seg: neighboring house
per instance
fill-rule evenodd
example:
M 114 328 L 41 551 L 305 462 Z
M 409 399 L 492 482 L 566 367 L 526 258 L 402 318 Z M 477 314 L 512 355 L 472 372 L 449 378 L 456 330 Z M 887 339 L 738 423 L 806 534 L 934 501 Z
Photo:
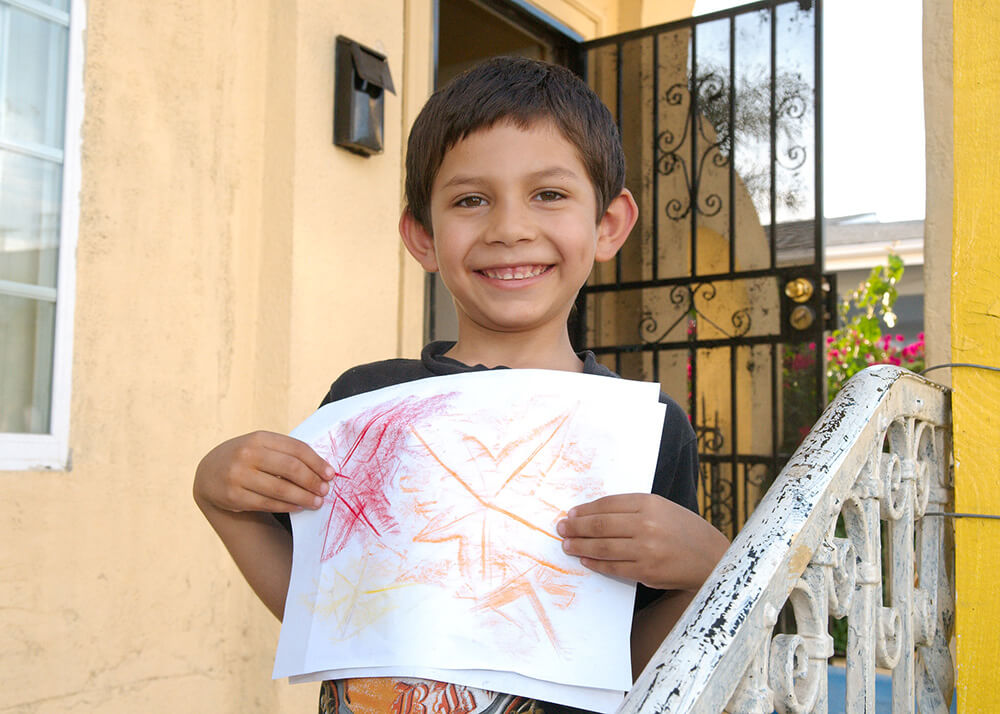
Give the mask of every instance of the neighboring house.
M 446 0 L 327 0 L 216 2 L 208 0 L 0 0 L 0 470 L 0 710 L 13 712 L 100 711 L 298 712 L 315 708 L 315 686 L 269 682 L 278 625 L 253 596 L 189 496 L 194 469 L 202 454 L 225 438 L 254 429 L 287 431 L 315 408 L 332 379 L 351 364 L 418 353 L 425 333 L 425 276 L 404 254 L 397 238 L 405 132 L 433 86 L 437 10 Z M 1000 80 L 994 39 L 1000 27 L 997 8 L 968 0 L 924 0 L 929 15 L 956 19 L 956 63 L 928 91 L 955 90 L 955 147 L 933 148 L 955 162 L 956 216 L 954 233 L 936 207 L 925 275 L 938 309 L 953 275 L 954 361 L 1000 362 L 996 276 L 1000 271 L 1000 223 L 992 216 L 1000 139 L 994 121 Z M 958 647 L 960 703 L 978 712 L 1000 670 L 988 646 L 998 627 L 995 529 L 991 521 L 958 523 Z M 332 146 L 333 55 L 336 35 L 348 36 L 385 54 L 398 92 L 385 101 L 384 152 L 367 159 Z M 960 512 L 995 513 L 995 414 L 1000 386 L 989 374 L 955 372 L 955 441 Z M 689 15 L 694 0 L 477 0 L 472 10 L 532 16 L 562 33 L 590 39 Z M 937 29 L 928 46 L 950 58 L 950 31 Z M 948 350 L 945 324 L 928 323 L 928 341 Z M 952 175 L 929 160 L 939 186 L 952 189 Z
M 901 257 L 905 267 L 903 278 L 897 286 L 899 294 L 895 307 L 898 321 L 891 332 L 905 336 L 908 343 L 914 341 L 918 333 L 924 331 L 924 220 L 881 222 L 873 213 L 825 219 L 824 270 L 835 277 L 838 294 L 842 300 L 867 279 L 872 268 L 886 264 L 888 254 L 893 253 Z M 809 259 L 813 239 L 813 225 L 811 220 L 778 224 L 777 229 L 779 262 L 792 265 Z
M 826 240 L 825 263 L 826 270 L 836 274 L 838 290 L 841 295 L 846 295 L 867 279 L 873 267 L 885 265 L 887 254 L 894 253 L 902 259 L 905 267 L 902 279 L 897 286 L 899 296 L 894 307 L 898 320 L 891 332 L 905 336 L 908 343 L 914 341 L 919 333 L 924 331 L 924 291 L 923 268 L 924 221 L 920 220 L 880 222 L 872 214 L 828 219 L 826 223 Z

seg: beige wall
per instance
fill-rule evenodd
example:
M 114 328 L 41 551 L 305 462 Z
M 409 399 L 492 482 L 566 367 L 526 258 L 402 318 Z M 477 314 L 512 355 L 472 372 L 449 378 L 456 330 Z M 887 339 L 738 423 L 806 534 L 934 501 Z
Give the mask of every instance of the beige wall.
M 952 44 L 953 25 L 951 0 L 923 0 L 923 70 L 926 148 L 926 203 L 924 245 L 924 318 L 928 366 L 951 361 L 951 278 L 953 179 L 953 136 L 954 128 L 952 88 L 953 75 Z M 939 370 L 933 373 L 934 380 L 950 385 L 950 370 Z
M 315 686 L 269 682 L 277 625 L 254 598 L 190 498 L 190 483 L 197 460 L 218 441 L 254 428 L 287 430 L 312 411 L 333 378 L 351 364 L 418 352 L 422 330 L 423 276 L 400 250 L 395 228 L 400 205 L 402 136 L 431 87 L 431 0 L 246 0 L 242 2 L 88 0 L 85 71 L 85 113 L 71 420 L 72 469 L 62 472 L 0 473 L 0 673 L 0 710 L 7 712 L 251 712 L 310 711 L 315 705 Z M 386 52 L 400 95 L 387 97 L 385 153 L 367 160 L 333 147 L 331 139 L 333 41 L 341 33 Z M 669 4 L 607 0 L 539 0 L 537 4 L 587 38 L 627 28 L 619 19 L 646 24 Z
M 400 260 L 395 225 L 399 208 L 401 103 L 396 96 L 386 101 L 386 152 L 367 161 L 333 147 L 331 139 L 333 40 L 340 33 L 385 50 L 401 87 L 404 7 L 400 1 L 261 0 L 221 3 L 204 0 L 165 0 L 155 3 L 89 0 L 86 42 L 84 148 L 77 281 L 71 427 L 72 469 L 61 473 L 0 473 L 0 673 L 0 710 L 7 712 L 309 711 L 315 707 L 315 686 L 269 682 L 277 626 L 253 597 L 190 498 L 190 483 L 198 458 L 219 440 L 255 427 L 287 430 L 316 406 L 333 377 L 350 364 L 396 355 L 400 338 Z

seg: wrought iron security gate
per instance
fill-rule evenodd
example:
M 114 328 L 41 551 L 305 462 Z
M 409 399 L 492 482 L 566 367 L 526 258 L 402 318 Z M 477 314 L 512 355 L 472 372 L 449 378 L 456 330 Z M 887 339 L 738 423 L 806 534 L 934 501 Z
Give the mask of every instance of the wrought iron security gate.
M 824 401 L 823 334 L 835 291 L 823 274 L 823 251 L 820 100 L 820 0 L 767 0 L 726 11 L 584 43 L 580 65 L 588 81 L 618 118 L 628 163 L 626 182 L 640 206 L 640 222 L 615 262 L 598 266 L 579 296 L 574 336 L 579 346 L 592 349 L 602 361 L 626 377 L 655 380 L 688 411 L 697 432 L 702 469 L 700 495 L 704 516 L 733 536 L 821 410 Z

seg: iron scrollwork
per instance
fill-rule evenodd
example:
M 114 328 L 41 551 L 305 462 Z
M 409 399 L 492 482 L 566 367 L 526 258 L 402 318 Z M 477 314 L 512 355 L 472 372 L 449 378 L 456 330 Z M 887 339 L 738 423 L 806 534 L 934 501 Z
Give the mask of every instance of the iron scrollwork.
M 697 321 L 703 320 L 714 327 L 729 340 L 747 335 L 753 325 L 749 306 L 734 311 L 730 317 L 732 331 L 726 330 L 701 310 L 696 303 L 696 297 L 708 303 L 715 299 L 717 292 L 716 286 L 709 282 L 686 285 L 677 285 L 670 290 L 669 297 L 670 303 L 681 311 L 679 315 L 664 331 L 660 332 L 658 321 L 651 310 L 643 311 L 638 327 L 641 339 L 648 344 L 661 344 L 684 320 L 689 320 L 688 340 L 697 334 Z
M 727 149 L 730 143 L 729 127 L 725 124 L 713 126 L 715 137 L 711 136 L 707 128 L 713 124 L 699 108 L 724 102 L 726 87 L 725 80 L 714 72 L 690 79 L 687 83 L 676 83 L 665 92 L 664 101 L 668 106 L 679 107 L 688 99 L 685 122 L 679 140 L 671 129 L 665 130 L 656 137 L 656 171 L 666 177 L 679 169 L 682 173 L 687 194 L 687 203 L 676 197 L 666 203 L 666 216 L 675 221 L 683 220 L 694 210 L 706 217 L 717 215 L 721 211 L 723 204 L 722 198 L 716 193 L 711 193 L 699 201 L 699 184 L 708 160 L 717 168 L 727 167 L 730 159 Z M 692 158 L 690 170 L 682 151 L 696 131 L 707 146 L 696 159 Z
M 705 217 L 717 216 L 723 207 L 723 199 L 715 192 L 701 197 L 702 180 L 707 163 L 719 169 L 729 167 L 739 143 L 744 160 L 734 167 L 758 206 L 770 192 L 773 176 L 765 156 L 772 141 L 782 143 L 772 147 L 776 166 L 793 174 L 804 167 L 809 157 L 809 150 L 801 142 L 803 126 L 811 106 L 809 98 L 813 88 L 797 72 L 779 71 L 774 79 L 773 89 L 770 73 L 759 76 L 741 75 L 739 82 L 729 70 L 710 65 L 702 74 L 673 85 L 663 94 L 662 104 L 684 111 L 683 126 L 679 136 L 671 129 L 660 132 L 655 139 L 655 170 L 664 177 L 680 171 L 684 181 L 684 196 L 672 198 L 666 202 L 665 213 L 671 220 L 682 221 L 694 211 Z M 777 200 L 792 209 L 801 202 L 797 185 L 778 191 Z M 700 143 L 693 149 L 690 143 L 697 137 Z
M 805 98 L 797 92 L 792 92 L 782 97 L 775 111 L 776 119 L 779 125 L 784 127 L 783 133 L 788 141 L 793 142 L 792 133 L 789 129 L 790 125 L 799 126 L 795 123 L 806 115 L 807 103 Z M 785 169 L 791 171 L 796 171 L 804 165 L 808 157 L 808 153 L 806 147 L 792 142 L 787 150 L 775 152 L 777 163 Z M 787 119 L 793 121 L 781 121 Z
M 735 535 L 732 531 L 736 521 L 735 506 L 734 481 L 729 478 L 722 478 L 719 464 L 703 461 L 700 465 L 700 473 L 702 493 L 704 497 L 703 511 L 702 515 L 717 528 L 723 532 Z M 695 429 L 699 442 L 699 452 L 704 453 L 701 446 L 703 437 L 710 439 L 718 439 L 718 449 L 722 447 L 722 436 L 720 430 L 707 427 L 698 427 Z M 706 431 L 715 433 L 704 434 Z

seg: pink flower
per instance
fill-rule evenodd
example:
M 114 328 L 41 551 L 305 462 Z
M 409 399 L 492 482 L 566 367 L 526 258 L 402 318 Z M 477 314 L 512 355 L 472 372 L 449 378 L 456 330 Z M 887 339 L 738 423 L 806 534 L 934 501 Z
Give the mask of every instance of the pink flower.
M 897 334 L 896 336 L 896 340 L 900 342 L 904 341 L 905 339 L 903 334 Z
M 826 342 L 828 345 L 833 343 L 834 341 L 834 337 L 831 335 L 826 338 Z
M 809 350 L 814 351 L 815 351 L 816 347 L 816 343 L 814 342 L 810 342 L 808 346 Z
M 793 357 L 791 367 L 795 370 L 802 370 L 812 366 L 814 362 L 811 355 L 803 354 L 798 354 Z
M 925 333 L 922 331 L 918 333 L 917 338 L 920 343 L 924 342 L 925 336 L 924 338 Z

